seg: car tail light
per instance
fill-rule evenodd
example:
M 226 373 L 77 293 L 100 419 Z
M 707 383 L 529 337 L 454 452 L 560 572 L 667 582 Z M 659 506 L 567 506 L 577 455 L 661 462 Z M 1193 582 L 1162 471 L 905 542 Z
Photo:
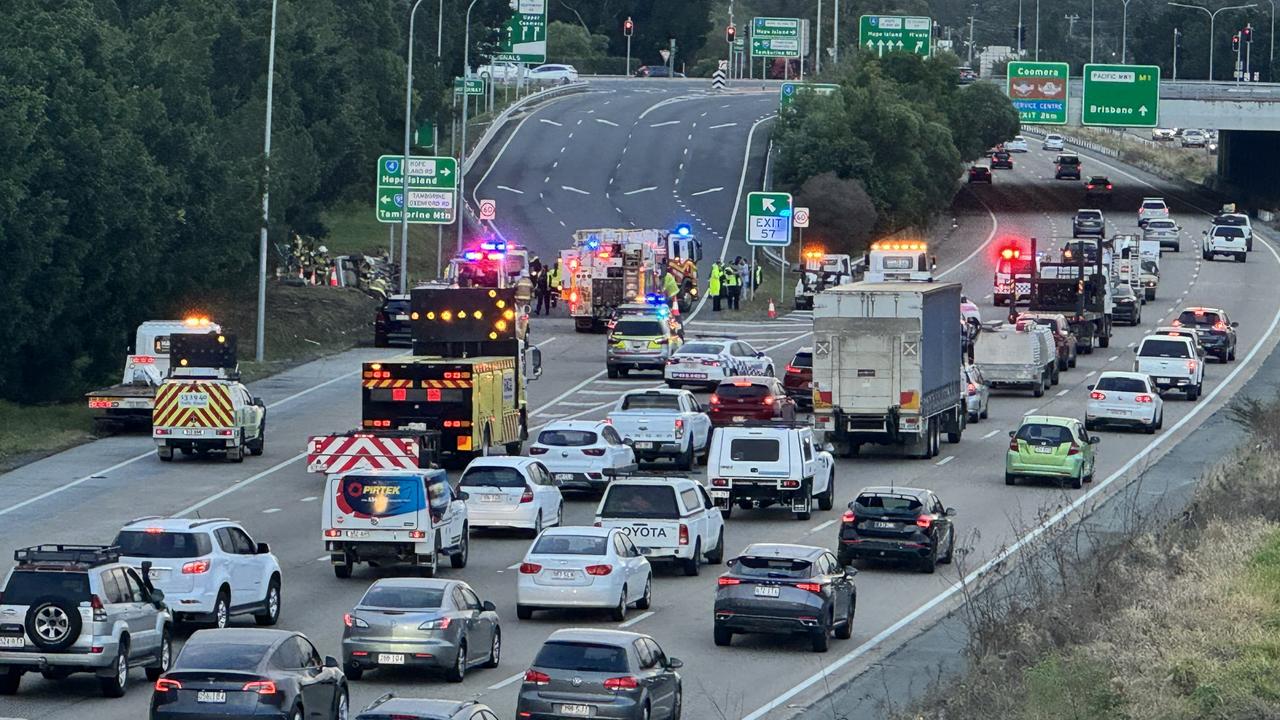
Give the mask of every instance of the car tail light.
M 598 457 L 602 456 L 606 453 L 604 448 L 588 448 L 581 451 L 585 454 L 589 456 Z
M 364 628 L 369 627 L 368 623 L 352 613 L 345 613 L 343 617 L 344 625 L 349 628 L 353 627 Z
M 1186 364 L 1188 371 L 1194 372 L 1197 367 L 1197 361 L 1193 359 L 1187 361 Z
M 1010 451 L 1019 451 L 1019 440 L 1015 437 L 1011 438 L 1010 437 L 1009 448 Z
M 216 431 L 217 436 L 229 437 L 233 434 L 233 430 L 229 429 L 221 429 Z
M 818 583 L 798 583 L 794 585 L 798 589 L 814 593 L 820 593 L 824 587 Z
M 687 525 L 683 523 L 679 525 L 678 544 L 681 546 L 685 546 L 689 545 L 689 530 Z
M 799 480 L 783 480 L 781 483 L 781 487 L 791 489 L 799 488 L 801 484 Z
M 800 369 L 793 365 L 788 364 L 786 367 L 786 373 L 799 373 Z
M 710 398 L 710 405 L 720 405 L 721 401 L 718 395 L 713 394 Z
M 1224 332 L 1228 329 L 1227 323 L 1221 321 L 1217 321 L 1213 326 L 1213 331 Z
M 742 581 L 737 578 L 727 577 L 723 577 L 716 580 L 716 585 L 719 587 L 731 587 L 735 585 L 741 585 Z
M 851 524 L 856 523 L 856 516 L 853 510 L 849 509 L 844 512 L 841 518 L 841 522 L 847 524 Z
M 720 367 L 722 363 L 718 360 L 703 360 L 701 361 L 704 366 L 715 367 Z
M 613 569 L 611 565 L 605 564 L 601 564 L 599 565 L 590 565 L 585 568 L 585 572 L 589 575 L 594 576 L 605 576 L 610 575 Z
M 678 358 L 672 357 L 666 360 L 666 365 L 677 365 L 682 361 Z
M 930 515 L 921 515 L 916 518 L 915 524 L 919 527 L 924 529 L 928 529 L 932 526 L 933 519 Z
M 181 569 L 181 574 L 202 574 L 208 572 L 210 568 L 210 561 L 206 558 L 185 563 Z
M 532 503 L 534 500 L 534 494 L 531 488 L 526 487 L 520 498 L 520 504 Z
M 772 396 L 765 396 L 763 400 L 765 405 L 773 405 L 776 399 Z
M 530 455 L 539 455 L 547 453 L 548 449 L 544 447 L 530 446 L 529 451 Z
M 1068 455 L 1076 455 L 1080 454 L 1080 447 L 1077 443 L 1072 443 L 1069 448 Z
M 426 535 L 425 531 L 421 530 L 411 530 L 408 534 L 409 539 L 425 539 Z
M 1101 401 L 1106 399 L 1106 395 L 1104 393 L 1097 391 L 1092 391 L 1090 394 L 1090 398 L 1093 400 L 1097 400 Z
M 967 394 L 970 396 L 974 396 L 977 392 L 977 386 L 973 383 L 967 383 Z
M 524 679 L 524 683 L 531 683 L 537 685 L 548 685 L 551 679 L 549 675 L 532 669 L 530 669 L 525 672 Z
M 341 530 L 329 528 L 324 531 L 324 536 L 327 538 L 335 538 L 341 536 Z
M 711 481 L 711 485 L 714 487 L 727 487 L 729 483 L 728 479 L 724 478 L 713 478 Z
M 262 695 L 275 695 L 278 691 L 276 684 L 270 680 L 260 680 L 256 681 L 251 681 L 247 683 L 242 687 L 242 691 L 247 692 L 253 692 Z
M 90 596 L 90 602 L 93 613 L 94 620 L 98 622 L 103 622 L 107 620 L 107 617 L 105 609 L 101 599 L 98 595 L 95 594 Z
M 178 690 L 182 688 L 182 683 L 175 679 L 164 678 L 162 677 L 157 680 L 154 688 L 157 693 L 170 691 L 171 690 Z
M 603 684 L 605 689 L 614 691 L 639 689 L 639 680 L 633 676 L 624 676 L 620 677 L 606 679 Z
M 519 572 L 522 574 L 536 574 L 542 571 L 542 566 L 536 563 L 522 562 L 519 568 Z
M 450 625 L 451 619 L 447 617 L 421 623 L 418 627 L 419 630 L 446 630 Z
M 1135 402 L 1140 403 L 1152 403 L 1153 399 L 1151 395 L 1144 394 L 1140 394 L 1134 397 Z

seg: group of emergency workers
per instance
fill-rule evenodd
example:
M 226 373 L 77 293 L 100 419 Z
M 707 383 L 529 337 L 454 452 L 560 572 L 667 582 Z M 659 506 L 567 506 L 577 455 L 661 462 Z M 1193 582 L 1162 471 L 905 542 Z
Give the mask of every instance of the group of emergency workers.
M 556 258 L 553 265 L 548 267 L 535 255 L 530 262 L 530 275 L 528 279 L 531 286 L 532 295 L 536 302 L 534 311 L 534 315 L 550 314 L 552 308 L 557 307 L 560 292 L 562 273 L 561 258 Z
M 753 289 L 758 288 L 762 280 L 762 269 L 758 262 L 754 268 L 741 256 L 736 256 L 733 262 L 722 264 L 718 261 L 712 264 L 708 285 L 708 294 L 712 301 L 712 311 L 717 312 L 722 311 L 722 302 L 727 310 L 739 310 L 744 283 L 750 282 Z

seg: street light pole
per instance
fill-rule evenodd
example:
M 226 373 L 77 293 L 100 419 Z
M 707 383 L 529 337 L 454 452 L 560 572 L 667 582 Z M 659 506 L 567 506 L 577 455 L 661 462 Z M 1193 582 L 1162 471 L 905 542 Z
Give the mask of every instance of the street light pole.
M 841 0 L 835 0 L 834 4 L 833 25 L 833 61 L 837 66 L 839 62 L 839 37 Z
M 466 92 L 466 84 L 470 74 L 469 53 L 470 13 L 478 0 L 471 0 L 466 12 L 465 19 L 464 44 L 463 107 L 460 136 L 461 144 L 459 149 L 457 185 L 458 189 L 458 206 L 455 212 L 458 224 L 457 233 L 457 251 L 461 252 L 463 245 L 466 200 L 465 199 L 465 160 L 467 153 L 467 138 L 468 98 Z
M 1023 5 L 1022 0 L 1019 0 L 1018 5 L 1018 16 L 1016 36 L 1016 54 L 1021 59 L 1023 50 L 1022 44 L 1023 26 Z
M 264 140 L 264 183 L 262 205 L 262 222 L 260 233 L 258 292 L 255 345 L 255 361 L 264 362 L 266 288 L 269 212 L 269 163 L 271 147 L 275 47 L 278 7 L 278 0 L 273 0 L 270 36 Z
M 1123 4 L 1122 25 L 1122 39 L 1121 64 L 1127 64 L 1127 10 L 1131 0 L 1122 0 Z
M 1036 0 L 1035 9 L 1035 60 L 1039 62 L 1040 38 L 1040 4 L 1039 0 Z
M 409 182 L 408 160 L 411 153 L 410 137 L 411 133 L 412 107 L 413 49 L 416 12 L 423 0 L 416 0 L 410 12 L 409 34 L 406 55 L 406 80 L 404 134 L 404 153 L 401 163 L 402 185 L 400 270 L 399 293 L 404 295 L 407 291 L 407 280 L 409 272 L 407 260 L 408 240 Z
M 1268 70 L 1268 81 L 1274 81 L 1275 43 L 1275 13 L 1276 11 L 1275 0 L 1268 0 L 1271 10 L 1269 32 L 1269 45 L 1270 43 Z
M 1167 5 L 1199 10 L 1206 13 L 1210 18 L 1209 47 L 1209 73 L 1208 78 L 1211 82 L 1214 78 L 1213 70 L 1214 64 L 1214 42 L 1215 38 L 1214 33 L 1215 23 L 1217 14 L 1229 10 L 1235 10 L 1256 7 L 1256 3 L 1251 3 L 1243 5 L 1228 6 L 1212 11 L 1202 6 L 1175 2 L 1168 2 Z
M 822 10 L 822 0 L 818 0 L 817 6 L 814 51 L 815 49 L 814 72 L 815 76 L 821 73 L 821 59 L 823 50 L 821 42 Z M 732 22 L 732 1 L 731 3 L 731 24 Z
M 1091 0 L 1090 27 L 1090 63 L 1094 62 L 1094 41 L 1095 33 L 1096 7 L 1096 0 Z
M 1175 27 L 1173 31 L 1173 52 L 1172 75 L 1171 79 L 1175 81 L 1177 80 L 1178 59 L 1178 48 L 1180 41 L 1181 34 L 1179 29 Z

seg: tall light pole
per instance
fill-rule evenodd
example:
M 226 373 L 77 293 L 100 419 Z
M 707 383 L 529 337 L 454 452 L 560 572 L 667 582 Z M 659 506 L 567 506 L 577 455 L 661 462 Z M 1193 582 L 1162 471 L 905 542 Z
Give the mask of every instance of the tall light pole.
M 1016 53 L 1019 58 L 1022 58 L 1023 46 L 1022 40 L 1023 30 L 1023 5 L 1022 0 L 1019 0 L 1018 5 L 1018 15 L 1016 37 Z
M 255 361 L 264 362 L 266 286 L 268 243 L 269 208 L 269 163 L 271 147 L 275 43 L 277 23 L 278 0 L 273 0 L 269 46 L 269 55 L 264 140 L 264 183 L 262 205 L 262 224 L 260 230 L 258 294 L 255 345 Z
M 837 66 L 839 62 L 839 37 L 841 0 L 835 0 L 834 4 L 833 25 L 833 61 Z
M 1173 2 L 1168 2 L 1167 5 L 1199 10 L 1206 13 L 1210 18 L 1209 45 L 1209 73 L 1208 78 L 1211 82 L 1214 78 L 1213 70 L 1214 62 L 1214 28 L 1217 14 L 1225 11 L 1251 8 L 1256 7 L 1256 3 L 1251 3 L 1243 5 L 1228 6 L 1212 11 L 1202 6 Z
M 1178 58 L 1178 52 L 1181 36 L 1181 32 L 1176 26 L 1173 31 L 1173 52 L 1172 75 L 1172 80 L 1177 80 Z
M 815 76 L 821 72 L 821 59 L 823 50 L 821 43 L 822 7 L 822 0 L 818 0 L 817 6 L 814 51 L 815 49 L 814 72 Z M 730 6 L 731 14 L 731 25 L 732 23 L 732 1 Z
M 407 291 L 407 279 L 409 271 L 407 260 L 408 238 L 409 184 L 408 160 L 411 154 L 411 140 L 413 59 L 414 36 L 416 12 L 424 0 L 416 0 L 410 12 L 409 34 L 406 55 L 406 80 L 404 134 L 404 153 L 401 163 L 402 185 L 400 266 L 399 293 L 404 295 Z
M 1268 81 L 1274 81 L 1275 43 L 1275 17 L 1276 9 L 1275 0 L 1268 0 L 1271 8 L 1269 32 L 1269 41 L 1270 47 L 1268 69 Z
M 974 46 L 974 22 L 975 18 L 972 13 L 969 18 L 969 31 L 968 54 L 967 64 L 972 69 L 972 65 Z M 972 12 L 976 13 L 976 3 L 973 7 Z
M 1089 59 L 1090 63 L 1093 63 L 1095 59 L 1094 52 L 1095 24 L 1096 16 L 1096 0 L 1091 0 L 1090 25 L 1090 50 Z
M 458 206 L 455 212 L 458 224 L 457 233 L 457 248 L 460 253 L 463 246 L 465 218 L 465 160 L 467 153 L 467 136 L 468 98 L 466 92 L 466 84 L 470 74 L 469 59 L 469 48 L 470 14 L 477 0 L 471 0 L 465 15 L 463 86 L 463 107 L 461 129 L 461 144 L 459 149 L 457 185 L 458 189 Z
M 1127 10 L 1131 0 L 1122 0 L 1123 5 L 1122 24 L 1122 37 L 1121 64 L 1127 64 Z
M 1039 0 L 1036 0 L 1035 9 L 1035 60 L 1039 62 L 1040 38 L 1040 4 Z

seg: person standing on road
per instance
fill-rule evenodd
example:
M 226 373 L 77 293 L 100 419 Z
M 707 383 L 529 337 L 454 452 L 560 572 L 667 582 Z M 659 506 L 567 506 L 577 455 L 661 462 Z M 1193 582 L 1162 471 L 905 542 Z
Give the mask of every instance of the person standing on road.
M 675 305 L 679 292 L 679 286 L 671 269 L 668 269 L 663 278 L 663 292 L 667 299 L 669 307 Z
M 707 281 L 707 296 L 711 298 L 711 312 L 720 312 L 720 291 L 723 289 L 720 286 L 724 273 L 720 268 L 720 261 L 711 263 L 711 279 Z
M 562 280 L 562 267 L 560 258 L 556 258 L 553 266 L 548 275 L 548 282 L 551 308 L 557 307 Z
M 540 268 L 533 278 L 536 302 L 534 315 L 542 315 L 544 311 L 549 315 L 551 307 L 551 296 L 548 272 L 545 268 Z
M 725 280 L 729 310 L 735 310 L 739 309 L 739 302 L 743 280 L 739 271 L 738 258 L 732 263 L 725 268 Z

